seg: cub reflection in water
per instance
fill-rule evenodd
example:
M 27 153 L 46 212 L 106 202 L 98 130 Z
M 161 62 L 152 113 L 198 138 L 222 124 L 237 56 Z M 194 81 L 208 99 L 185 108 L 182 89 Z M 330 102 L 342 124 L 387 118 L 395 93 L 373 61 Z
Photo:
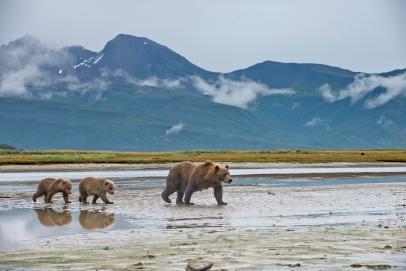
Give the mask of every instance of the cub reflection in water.
M 80 211 L 79 220 L 80 224 L 84 229 L 88 230 L 92 230 L 103 229 L 110 226 L 114 224 L 115 220 L 114 214 L 107 214 L 103 212 L 95 211 L 82 210 Z
M 72 217 L 70 212 L 66 211 L 58 212 L 49 207 L 44 208 L 46 209 L 34 209 L 37 215 L 37 217 L 41 224 L 48 227 L 61 226 L 63 226 L 71 223 L 72 221 Z

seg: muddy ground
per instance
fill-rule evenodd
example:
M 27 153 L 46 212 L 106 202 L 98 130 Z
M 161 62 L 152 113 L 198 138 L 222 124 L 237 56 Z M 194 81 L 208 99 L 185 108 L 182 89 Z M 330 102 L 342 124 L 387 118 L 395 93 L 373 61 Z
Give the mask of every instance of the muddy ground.
M 0 193 L 0 269 L 31 270 L 184 270 L 189 262 L 198 267 L 213 262 L 213 270 L 406 270 L 406 181 L 394 183 L 364 183 L 324 185 L 296 186 L 238 185 L 225 187 L 224 199 L 228 202 L 228 206 L 216 206 L 211 190 L 194 193 L 192 200 L 196 206 L 179 206 L 164 203 L 160 198 L 161 187 L 136 189 L 121 184 L 113 197 L 114 205 L 79 205 L 75 189 L 72 205 L 64 206 L 61 197 L 56 197 L 53 206 L 30 202 L 31 192 L 14 192 Z

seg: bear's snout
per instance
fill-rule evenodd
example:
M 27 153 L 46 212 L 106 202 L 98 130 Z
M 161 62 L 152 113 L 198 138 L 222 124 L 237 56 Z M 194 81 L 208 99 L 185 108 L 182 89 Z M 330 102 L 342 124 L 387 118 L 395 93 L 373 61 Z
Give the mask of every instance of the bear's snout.
M 233 183 L 232 182 L 232 179 L 227 180 L 225 182 L 229 184 Z

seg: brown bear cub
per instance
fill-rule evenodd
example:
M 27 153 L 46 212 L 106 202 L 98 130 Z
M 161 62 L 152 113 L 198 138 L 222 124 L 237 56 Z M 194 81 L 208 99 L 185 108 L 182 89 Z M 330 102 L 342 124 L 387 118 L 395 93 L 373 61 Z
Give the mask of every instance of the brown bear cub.
M 87 204 L 87 196 L 92 195 L 94 196 L 91 204 L 95 204 L 99 197 L 107 204 L 113 204 L 113 202 L 110 202 L 105 194 L 114 194 L 114 182 L 108 179 L 89 177 L 81 180 L 79 184 L 79 190 L 80 194 L 79 201 Z
M 212 162 L 197 163 L 187 162 L 181 162 L 173 167 L 170 171 L 166 179 L 166 188 L 161 195 L 163 200 L 168 203 L 172 203 L 169 197 L 172 193 L 177 192 L 176 204 L 194 204 L 190 202 L 192 194 L 196 191 L 200 191 L 212 187 L 214 190 L 214 196 L 218 205 L 226 205 L 227 203 L 222 200 L 223 191 L 222 186 L 222 182 L 227 183 L 231 183 L 232 181 L 229 171 L 229 166 L 216 164 Z
M 35 203 L 38 197 L 44 196 L 45 202 L 46 203 L 52 203 L 52 197 L 57 193 L 62 193 L 65 203 L 70 203 L 69 198 L 69 194 L 72 194 L 72 183 L 70 179 L 61 179 L 47 178 L 42 180 L 39 184 L 36 192 L 33 196 L 32 198 Z

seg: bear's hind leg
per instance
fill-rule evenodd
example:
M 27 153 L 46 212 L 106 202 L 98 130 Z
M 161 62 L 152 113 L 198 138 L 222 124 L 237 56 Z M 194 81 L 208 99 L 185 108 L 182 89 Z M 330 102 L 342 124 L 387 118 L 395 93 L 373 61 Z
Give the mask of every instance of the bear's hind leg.
M 170 189 L 166 188 L 161 194 L 161 196 L 164 201 L 168 203 L 171 203 L 172 202 L 169 197 L 172 194 L 177 190 L 175 189 Z
M 88 204 L 87 200 L 87 196 L 89 196 L 85 193 L 82 193 L 79 198 L 79 202 L 81 202 L 85 204 Z
M 184 193 L 183 192 L 178 190 L 177 193 L 176 205 L 177 204 L 184 204 L 185 202 L 183 200 Z

